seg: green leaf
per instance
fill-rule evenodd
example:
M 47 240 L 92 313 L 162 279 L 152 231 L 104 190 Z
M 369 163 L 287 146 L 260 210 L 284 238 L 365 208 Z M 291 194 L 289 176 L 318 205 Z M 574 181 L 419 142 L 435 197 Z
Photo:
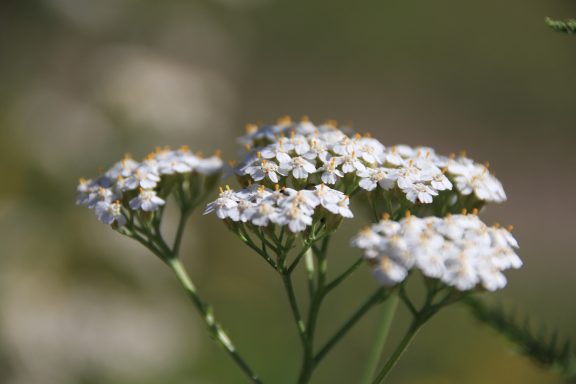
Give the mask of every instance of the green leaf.
M 520 352 L 542 367 L 555 370 L 560 373 L 567 382 L 576 382 L 576 354 L 572 351 L 570 340 L 560 340 L 558 330 L 548 332 L 546 326 L 541 325 L 538 334 L 531 332 L 529 316 L 525 316 L 523 321 L 517 321 L 517 316 L 512 312 L 507 313 L 501 305 L 491 306 L 474 297 L 468 297 L 462 301 L 478 320 L 486 324 L 504 336 L 518 348 Z
M 559 20 L 555 20 L 548 17 L 545 20 L 546 24 L 552 29 L 558 32 L 566 33 L 568 34 L 572 34 L 576 33 L 576 19 L 570 19 L 565 21 Z

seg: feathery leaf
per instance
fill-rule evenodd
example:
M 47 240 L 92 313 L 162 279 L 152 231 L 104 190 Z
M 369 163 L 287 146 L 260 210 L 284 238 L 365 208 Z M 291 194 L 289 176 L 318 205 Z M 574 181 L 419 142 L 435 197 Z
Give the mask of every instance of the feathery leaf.
M 548 26 L 555 31 L 570 34 L 576 33 L 576 19 L 570 19 L 565 21 L 559 20 L 555 20 L 550 18 L 546 18 L 545 21 Z
M 540 365 L 547 368 L 557 370 L 567 382 L 576 383 L 576 355 L 569 340 L 560 342 L 557 329 L 549 333 L 543 324 L 538 333 L 533 333 L 530 328 L 530 321 L 527 315 L 523 321 L 517 321 L 514 312 L 507 313 L 501 305 L 490 306 L 475 297 L 469 297 L 462 301 L 472 312 L 477 319 L 488 325 L 501 334 L 518 347 L 521 353 Z

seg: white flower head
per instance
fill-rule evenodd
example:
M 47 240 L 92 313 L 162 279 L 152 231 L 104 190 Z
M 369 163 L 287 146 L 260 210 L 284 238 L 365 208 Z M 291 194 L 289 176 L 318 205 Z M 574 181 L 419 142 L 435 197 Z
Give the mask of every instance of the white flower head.
M 453 215 L 445 218 L 432 217 L 420 218 L 411 216 L 396 222 L 386 218 L 364 230 L 352 240 L 352 246 L 362 249 L 365 257 L 374 265 L 374 272 L 378 281 L 385 286 L 393 285 L 403 280 L 410 269 L 417 268 L 426 276 L 440 280 L 447 285 L 463 291 L 472 289 L 479 285 L 488 290 L 502 289 L 506 284 L 506 279 L 502 271 L 511 268 L 518 268 L 523 264 L 515 252 L 517 244 L 510 232 L 498 227 L 488 227 L 475 215 Z
M 457 189 L 464 195 L 469 195 L 474 193 L 478 199 L 489 202 L 504 202 L 507 198 L 501 182 L 495 176 L 491 174 L 487 166 L 474 162 L 464 156 L 458 158 L 450 159 L 447 163 L 447 167 L 448 175 L 454 179 Z
M 226 190 L 222 189 L 218 198 L 206 206 L 205 214 L 215 212 L 219 219 L 229 219 L 236 222 L 248 223 L 257 227 L 261 227 L 275 224 L 286 227 L 293 233 L 302 232 L 313 224 L 315 215 L 321 206 L 333 214 L 348 218 L 354 216 L 348 206 L 350 200 L 341 192 L 322 185 L 316 186 L 316 190 L 296 190 L 292 188 L 284 187 L 271 191 L 261 185 L 254 184 L 237 192 L 227 188 Z

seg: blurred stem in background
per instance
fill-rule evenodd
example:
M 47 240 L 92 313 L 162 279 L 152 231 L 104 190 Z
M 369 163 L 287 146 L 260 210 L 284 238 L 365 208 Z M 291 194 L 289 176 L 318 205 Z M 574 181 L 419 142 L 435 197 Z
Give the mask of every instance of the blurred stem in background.
M 397 293 L 393 293 L 386 301 L 383 306 L 379 327 L 376 333 L 376 337 L 373 343 L 373 347 L 368 359 L 368 363 L 361 381 L 362 384 L 369 384 L 374 376 L 378 367 L 385 344 L 388 337 L 392 322 L 398 305 L 399 299 Z

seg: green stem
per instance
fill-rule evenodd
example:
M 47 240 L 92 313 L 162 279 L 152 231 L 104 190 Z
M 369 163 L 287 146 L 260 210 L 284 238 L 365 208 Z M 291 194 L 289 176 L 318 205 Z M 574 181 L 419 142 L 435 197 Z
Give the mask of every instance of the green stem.
M 301 250 L 287 269 L 290 274 L 297 266 L 302 257 L 306 254 L 311 250 L 311 246 L 310 244 L 306 244 L 302 250 Z M 312 264 L 312 268 L 313 270 L 313 266 Z
M 189 212 L 183 210 L 180 217 L 178 226 L 174 240 L 172 251 L 174 255 L 178 255 L 186 223 L 187 219 L 189 215 Z
M 392 369 L 394 367 L 413 339 L 424 324 L 426 320 L 422 321 L 418 321 L 418 319 L 415 319 L 405 335 L 393 353 L 386 362 L 382 369 L 375 378 L 372 382 L 372 384 L 379 384 L 383 382 Z
M 270 256 L 265 253 L 257 246 L 255 244 L 246 231 L 242 229 L 240 229 L 238 233 L 239 236 L 241 240 L 259 255 L 270 265 L 273 269 L 278 271 L 278 267 L 276 263 L 270 257 Z
M 372 382 L 372 384 L 378 384 L 383 382 L 416 335 L 424 324 L 438 312 L 442 308 L 448 305 L 461 296 L 459 295 L 448 295 L 438 303 L 434 304 L 436 295 L 442 290 L 435 281 L 431 284 L 427 284 L 427 293 L 425 302 L 421 309 L 416 311 L 411 324 L 402 340 L 388 359 L 378 374 Z M 401 297 L 407 304 L 412 302 L 408 298 L 403 285 L 400 292 Z
M 342 282 L 351 274 L 363 263 L 364 259 L 361 257 L 356 260 L 350 267 L 332 281 L 326 285 L 326 289 L 325 290 L 327 294 L 330 291 L 335 288 Z
M 291 275 L 283 271 L 282 274 L 282 280 L 284 284 L 285 289 L 287 293 L 290 305 L 294 320 L 297 326 L 298 331 L 304 350 L 309 342 L 308 341 L 306 331 L 306 327 L 302 319 L 296 297 L 292 282 Z
M 324 345 L 314 357 L 314 362 L 316 365 L 320 363 L 327 354 L 350 330 L 371 308 L 382 301 L 385 297 L 385 292 L 382 288 L 378 288 L 368 299 L 365 303 L 363 303 L 345 323 L 341 327 Z
M 174 272 L 180 283 L 187 293 L 196 308 L 200 313 L 209 330 L 211 336 L 229 355 L 250 380 L 253 383 L 261 384 L 262 382 L 256 374 L 239 354 L 228 336 L 214 317 L 212 309 L 205 303 L 199 297 L 195 287 L 181 262 L 176 258 L 170 258 L 166 261 Z
M 383 304 L 382 315 L 374 343 L 368 361 L 361 383 L 367 384 L 371 383 L 371 380 L 377 370 L 381 357 L 391 326 L 398 304 L 399 298 L 397 294 L 393 293 Z

